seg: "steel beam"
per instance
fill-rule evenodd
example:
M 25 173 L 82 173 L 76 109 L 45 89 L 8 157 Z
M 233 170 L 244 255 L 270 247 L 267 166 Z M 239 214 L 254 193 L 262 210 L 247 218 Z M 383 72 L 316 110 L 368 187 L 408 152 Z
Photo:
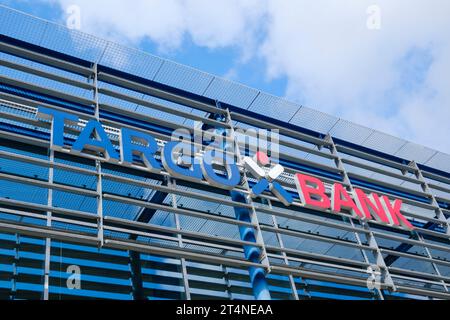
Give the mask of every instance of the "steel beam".
M 180 258 L 181 267 L 181 271 L 184 289 L 185 289 L 185 297 L 187 300 L 191 300 L 191 294 L 189 285 L 188 276 L 186 265 L 186 259 L 183 257 Z M 181 249 L 184 247 L 183 242 L 183 235 L 179 232 L 181 228 L 179 216 L 176 212 L 174 215 L 175 223 L 177 231 L 178 245 Z M 176 209 L 178 208 L 176 195 L 171 193 L 172 206 Z M 176 181 L 172 179 L 168 179 L 168 187 L 173 188 L 171 189 L 176 189 Z
M 71 72 L 88 77 L 93 73 L 92 69 L 81 66 L 77 64 L 58 59 L 45 54 L 40 53 L 29 49 L 25 49 L 19 46 L 14 45 L 7 43 L 3 41 L 0 41 L 0 51 L 16 56 L 26 59 L 57 68 Z
M 360 221 L 363 228 L 367 230 L 366 236 L 368 240 L 369 245 L 372 249 L 372 253 L 375 259 L 376 264 L 380 270 L 382 274 L 383 278 L 382 280 L 384 285 L 395 292 L 396 288 L 388 269 L 386 265 L 379 247 L 375 237 L 367 221 Z M 336 146 L 331 135 L 327 135 L 326 139 L 331 145 L 330 150 L 337 158 L 335 161 L 336 167 L 342 170 L 343 181 L 349 185 L 348 189 L 354 195 L 354 189 Z M 374 291 L 381 300 L 385 300 L 383 294 L 379 287 L 375 287 Z M 366 263 L 370 263 L 370 262 L 365 251 L 361 250 L 362 255 Z M 354 234 L 358 244 L 362 244 L 359 234 L 355 232 Z M 350 224 L 354 226 L 353 220 L 349 219 Z
M 278 242 L 281 249 L 284 249 L 284 243 L 282 238 L 278 230 L 279 229 L 277 220 L 275 216 L 276 215 L 271 215 L 272 223 L 277 239 Z M 292 292 L 292 296 L 295 300 L 299 300 L 297 289 L 293 275 L 288 275 L 289 281 L 291 288 Z M 285 252 L 284 251 L 281 253 L 285 264 L 289 266 L 289 261 Z M 272 205 L 270 201 L 270 199 L 267 204 L 268 204 L 269 208 L 272 209 Z M 301 283 L 303 283 L 306 287 L 306 282 L 305 284 L 300 276 L 299 278 Z
M 51 238 L 45 238 L 45 247 L 44 270 L 44 281 L 43 300 L 49 300 L 49 293 L 50 271 L 51 249 Z M 47 200 L 47 204 L 49 207 L 53 207 L 53 189 L 48 189 Z M 54 169 L 51 167 L 49 167 L 48 172 L 48 183 L 53 185 Z M 52 223 L 52 212 L 47 210 L 47 216 L 46 223 L 47 227 L 51 227 Z M 49 161 L 54 162 L 54 151 L 49 149 Z
M 132 285 L 133 289 L 133 296 L 134 300 L 145 300 L 146 298 L 144 291 L 143 285 L 142 272 L 142 261 L 139 252 L 135 251 L 129 251 L 130 259 Z M 135 218 L 135 221 L 146 224 L 150 221 L 156 211 L 155 209 L 143 208 Z M 160 191 L 156 191 L 148 201 L 152 203 L 162 204 L 167 195 L 168 194 Z M 129 238 L 136 241 L 137 235 L 133 234 Z M 106 222 L 111 221 L 106 219 L 110 217 L 104 217 Z

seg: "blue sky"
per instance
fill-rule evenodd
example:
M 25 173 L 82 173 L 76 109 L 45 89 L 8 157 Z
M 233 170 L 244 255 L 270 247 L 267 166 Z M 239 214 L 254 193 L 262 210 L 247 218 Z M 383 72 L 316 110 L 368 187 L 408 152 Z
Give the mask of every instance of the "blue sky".
M 315 1 L 293 0 L 232 0 L 222 1 L 192 0 L 133 0 L 133 7 L 122 0 L 0 0 L 3 4 L 65 25 L 73 12 L 69 10 L 75 5 L 79 8 L 82 31 L 152 53 L 250 86 L 336 116 L 442 151 L 450 153 L 450 124 L 450 41 L 450 2 L 444 0 L 412 1 L 320 0 Z
M 171 48 L 161 48 L 156 42 L 144 37 L 139 42 L 130 42 L 123 38 L 118 38 L 112 37 L 111 40 L 134 47 L 137 47 L 143 50 L 180 63 L 185 64 L 206 72 L 240 82 L 263 91 L 279 96 L 284 96 L 286 85 L 286 78 L 282 77 L 275 79 L 268 79 L 265 75 L 264 61 L 261 59 L 253 59 L 244 63 L 240 63 L 240 51 L 238 47 L 233 45 L 222 48 L 212 48 L 195 44 L 188 33 L 185 37 L 181 46 L 175 49 Z M 56 1 L 43 1 L 39 0 L 35 2 L 24 0 L 0 0 L 1 3 L 18 10 L 52 21 L 62 24 L 66 24 L 64 20 L 68 15 L 64 10 L 72 3 L 76 3 L 76 1 L 68 2 L 69 5 L 61 5 Z M 82 26 L 81 30 L 93 34 L 92 30 L 85 30 Z M 104 34 L 98 34 L 99 36 L 104 37 Z

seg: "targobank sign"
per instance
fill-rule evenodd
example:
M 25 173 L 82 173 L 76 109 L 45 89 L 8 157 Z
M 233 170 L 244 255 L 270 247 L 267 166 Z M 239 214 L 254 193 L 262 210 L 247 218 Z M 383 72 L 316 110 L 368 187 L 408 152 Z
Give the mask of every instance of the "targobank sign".
M 127 128 L 120 128 L 120 139 L 119 153 L 114 147 L 107 135 L 100 122 L 90 119 L 82 130 L 69 151 L 76 154 L 88 152 L 102 153 L 105 161 L 127 166 L 135 166 L 137 162 L 133 159 L 137 156 L 145 166 L 145 170 L 156 173 L 160 172 L 163 168 L 173 177 L 196 182 L 205 180 L 212 186 L 228 190 L 232 189 L 241 183 L 241 172 L 233 157 L 217 147 L 212 148 L 207 146 L 200 158 L 198 147 L 191 143 L 176 141 L 167 142 L 160 151 L 161 163 L 155 157 L 159 147 L 155 138 L 148 134 Z M 409 229 L 414 228 L 401 212 L 402 201 L 398 199 L 391 201 L 385 196 L 380 196 L 374 192 L 368 195 L 356 187 L 351 194 L 341 183 L 334 183 L 331 188 L 331 198 L 326 193 L 325 184 L 318 178 L 298 173 L 294 175 L 294 180 L 301 203 L 306 207 L 322 210 L 330 210 L 335 213 L 341 213 L 343 209 L 350 211 L 355 217 L 368 220 L 374 219 L 384 224 L 399 226 Z M 252 188 L 252 196 L 256 197 L 265 192 L 270 192 L 280 200 L 287 207 L 293 203 L 292 195 L 274 180 L 282 174 L 285 168 L 278 164 L 265 169 L 271 162 L 265 153 L 257 152 L 253 158 L 245 157 L 241 161 L 247 173 L 259 180 Z M 51 147 L 56 150 L 68 150 L 64 143 L 64 124 L 78 126 L 79 120 L 76 116 L 52 109 L 40 107 L 38 111 L 38 118 L 51 120 Z M 227 175 L 216 173 L 217 165 L 225 169 Z

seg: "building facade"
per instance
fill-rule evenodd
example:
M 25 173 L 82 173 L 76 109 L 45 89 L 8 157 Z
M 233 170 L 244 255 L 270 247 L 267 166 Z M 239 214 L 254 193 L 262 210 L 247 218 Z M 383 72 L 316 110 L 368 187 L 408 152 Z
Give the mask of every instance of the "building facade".
M 450 231 L 447 217 L 450 213 L 450 156 L 322 113 L 221 78 L 106 41 L 0 6 L 0 299 L 382 299 L 448 299 L 450 280 Z M 192 139 L 197 132 L 203 139 L 206 132 L 231 161 L 224 165 L 206 161 L 208 142 Z M 174 139 L 188 138 L 195 151 L 196 164 L 176 150 Z M 262 144 L 251 138 L 254 132 L 266 138 Z

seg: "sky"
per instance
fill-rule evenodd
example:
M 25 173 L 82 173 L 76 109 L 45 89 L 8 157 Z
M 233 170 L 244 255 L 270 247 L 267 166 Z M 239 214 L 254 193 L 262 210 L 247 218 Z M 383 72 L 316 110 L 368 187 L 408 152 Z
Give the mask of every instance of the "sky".
M 450 0 L 317 0 L 313 1 L 295 0 L 135 0 L 131 1 L 109 0 L 0 0 L 0 3 L 64 25 L 68 23 L 88 33 L 149 52 L 255 88 L 356 123 L 445 152 L 450 154 Z

